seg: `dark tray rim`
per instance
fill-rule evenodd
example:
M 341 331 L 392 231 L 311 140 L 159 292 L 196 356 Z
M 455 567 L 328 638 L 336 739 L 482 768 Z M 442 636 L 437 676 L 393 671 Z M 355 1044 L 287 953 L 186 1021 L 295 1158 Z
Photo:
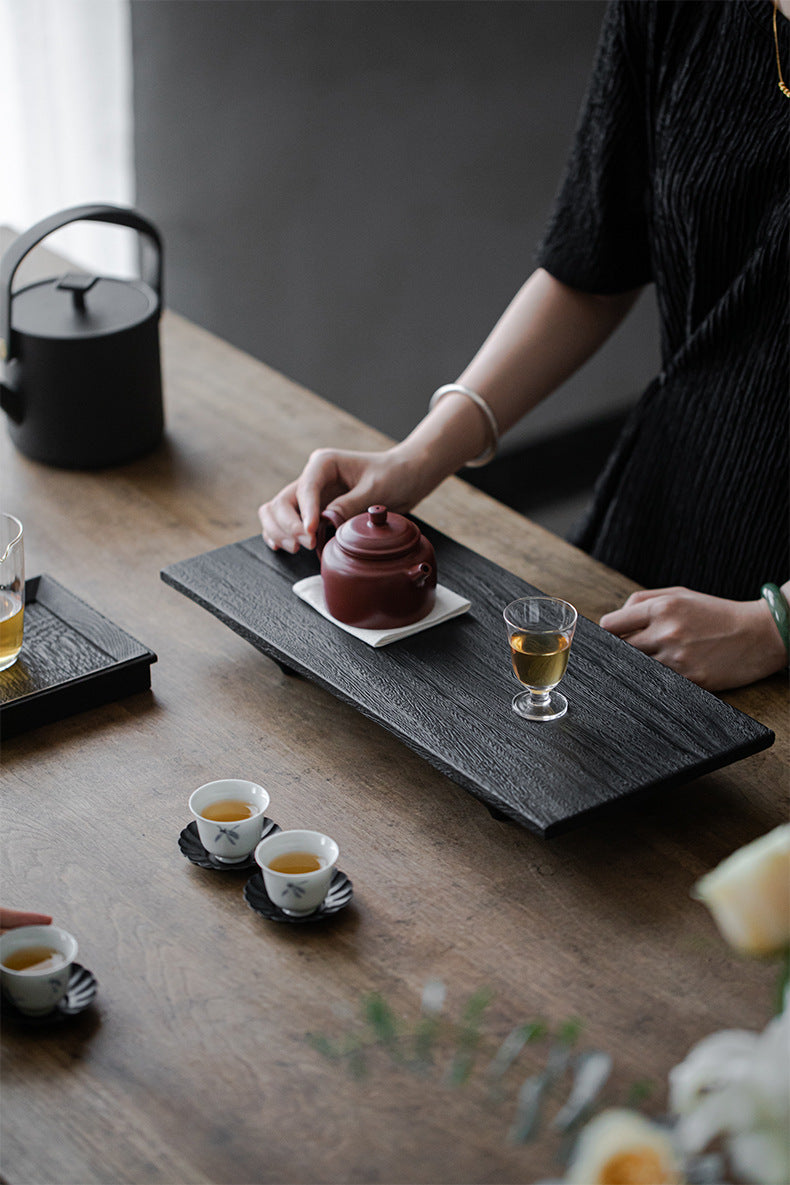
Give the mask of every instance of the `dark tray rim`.
M 5 699 L 0 702 L 0 725 L 3 738 L 150 687 L 150 665 L 158 660 L 156 654 L 47 574 L 40 574 L 25 580 L 25 605 L 38 604 L 44 606 L 68 628 L 107 656 L 107 662 L 95 670 Z

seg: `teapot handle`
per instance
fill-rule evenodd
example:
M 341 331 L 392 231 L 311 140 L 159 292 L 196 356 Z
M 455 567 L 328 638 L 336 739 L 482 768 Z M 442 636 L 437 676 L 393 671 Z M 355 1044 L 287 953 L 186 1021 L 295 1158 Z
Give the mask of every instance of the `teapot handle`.
M 156 292 L 160 311 L 162 307 L 162 266 L 163 246 L 160 233 L 150 222 L 133 209 L 106 205 L 85 205 L 73 207 L 47 217 L 19 236 L 6 251 L 0 261 L 0 361 L 10 361 L 13 356 L 10 327 L 11 286 L 15 272 L 26 255 L 39 243 L 55 231 L 68 224 L 78 221 L 93 221 L 111 223 L 126 226 L 136 230 L 146 237 L 154 247 L 154 259 L 142 279 Z
M 336 508 L 328 507 L 321 514 L 316 535 L 316 550 L 319 560 L 324 548 L 337 529 L 345 522 L 345 516 Z

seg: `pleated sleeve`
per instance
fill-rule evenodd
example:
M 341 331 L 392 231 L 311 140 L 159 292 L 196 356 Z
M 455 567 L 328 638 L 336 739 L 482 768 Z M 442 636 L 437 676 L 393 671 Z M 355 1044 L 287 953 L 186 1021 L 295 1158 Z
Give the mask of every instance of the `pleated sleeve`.
M 646 29 L 649 5 L 612 0 L 605 14 L 593 68 L 565 173 L 545 233 L 536 253 L 537 263 L 562 282 L 588 292 L 610 294 L 629 290 L 651 281 L 649 143 L 647 101 L 648 59 Z

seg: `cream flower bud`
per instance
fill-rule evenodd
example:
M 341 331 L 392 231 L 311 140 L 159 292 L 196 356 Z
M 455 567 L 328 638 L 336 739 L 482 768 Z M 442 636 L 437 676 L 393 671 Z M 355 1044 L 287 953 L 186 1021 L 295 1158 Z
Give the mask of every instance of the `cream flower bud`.
M 679 1160 L 671 1140 L 662 1130 L 638 1113 L 623 1109 L 609 1109 L 596 1116 L 582 1131 L 573 1159 L 565 1178 L 568 1185 L 683 1185 Z
M 777 954 L 790 946 L 790 824 L 784 824 L 738 850 L 699 880 L 691 893 L 706 904 L 725 939 L 736 949 L 746 954 L 757 956 Z

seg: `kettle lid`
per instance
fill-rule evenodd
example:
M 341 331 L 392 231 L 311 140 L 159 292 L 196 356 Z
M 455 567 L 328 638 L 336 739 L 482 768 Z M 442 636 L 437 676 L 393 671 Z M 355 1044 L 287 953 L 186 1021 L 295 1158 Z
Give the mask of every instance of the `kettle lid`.
M 422 534 L 415 523 L 404 516 L 390 511 L 385 506 L 375 505 L 368 508 L 367 512 L 355 516 L 344 523 L 338 528 L 335 538 L 339 546 L 348 554 L 362 558 L 396 557 L 416 547 Z
M 137 230 L 154 252 L 149 251 L 144 273 L 148 285 L 116 279 L 99 281 L 90 276 L 68 275 L 57 280 L 33 285 L 13 294 L 15 312 L 13 329 L 21 333 L 29 332 L 40 338 L 57 337 L 91 337 L 120 331 L 145 319 L 140 313 L 140 298 L 150 299 L 154 293 L 154 307 L 158 317 L 162 308 L 162 240 L 157 228 L 135 210 L 107 205 L 86 205 L 72 208 L 47 217 L 19 236 L 0 257 L 0 361 L 13 362 L 16 355 L 16 332 L 12 332 L 12 282 L 17 269 L 29 252 L 53 232 L 73 222 L 83 220 L 121 225 Z M 86 320 L 66 318 L 65 310 L 55 311 L 54 323 L 50 303 L 54 295 L 71 299 L 73 309 L 85 304 Z M 99 287 L 100 307 L 107 309 L 93 325 L 87 315 L 88 295 L 94 284 Z M 48 287 L 66 291 L 38 293 Z M 133 302 L 132 307 L 117 302 L 116 298 Z M 45 301 L 40 312 L 37 303 L 38 299 Z
M 105 278 L 77 273 L 68 273 L 60 277 L 35 283 L 14 293 L 11 308 L 11 327 L 18 333 L 38 338 L 67 339 L 88 339 L 128 330 L 145 321 L 159 309 L 158 295 L 143 281 Z

